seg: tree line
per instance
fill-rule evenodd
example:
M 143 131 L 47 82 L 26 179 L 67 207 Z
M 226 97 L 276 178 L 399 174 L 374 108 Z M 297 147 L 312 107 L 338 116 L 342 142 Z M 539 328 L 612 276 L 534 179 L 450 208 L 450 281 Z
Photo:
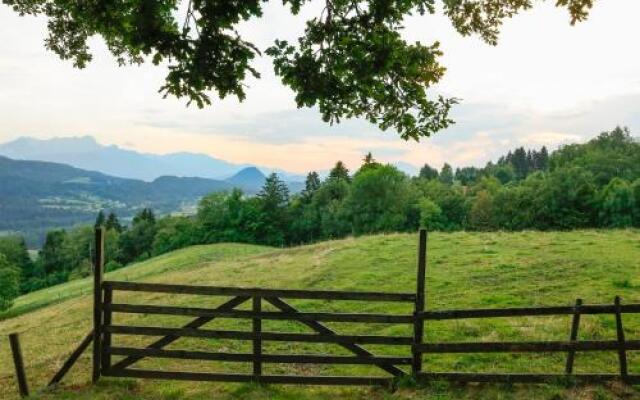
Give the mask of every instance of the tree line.
M 482 168 L 470 167 L 454 169 L 446 163 L 439 171 L 425 163 L 417 177 L 409 177 L 393 166 L 377 162 L 371 154 L 366 155 L 359 169 L 352 173 L 339 160 L 323 180 L 316 171 L 307 174 L 304 191 L 291 195 L 286 185 L 275 173 L 268 176 L 261 191 L 255 196 L 247 196 L 240 190 L 211 193 L 200 200 L 196 215 L 156 217 L 151 209 L 142 209 L 126 227 L 114 213 L 97 215 L 96 225 L 106 227 L 106 269 L 113 270 L 128 264 L 191 245 L 230 242 L 252 243 L 274 246 L 288 246 L 347 236 L 387 232 L 412 232 L 421 227 L 434 231 L 477 230 L 564 230 L 586 228 L 613 228 L 640 227 L 640 145 L 626 128 L 617 128 L 583 144 L 566 145 L 549 154 L 546 148 L 527 150 L 521 147 Z M 66 231 L 50 230 L 36 262 L 29 259 L 23 239 L 14 237 L 0 239 L 0 282 L 15 282 L 4 298 L 90 274 L 93 228 L 89 226 Z

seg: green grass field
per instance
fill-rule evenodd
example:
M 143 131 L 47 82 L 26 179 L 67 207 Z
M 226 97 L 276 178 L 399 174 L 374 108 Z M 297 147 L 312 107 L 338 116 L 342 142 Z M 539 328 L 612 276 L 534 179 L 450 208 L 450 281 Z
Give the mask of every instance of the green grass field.
M 578 296 L 588 303 L 611 303 L 617 294 L 626 302 L 640 302 L 640 231 L 588 231 L 560 233 L 438 233 L 430 235 L 427 280 L 427 309 L 433 309 L 573 304 Z M 288 249 L 230 244 L 191 247 L 108 274 L 107 279 L 210 285 L 406 292 L 415 291 L 416 249 L 417 235 L 397 234 L 347 239 Z M 90 358 L 87 352 L 57 390 L 37 393 L 36 398 L 53 399 L 369 399 L 585 399 L 640 398 L 639 391 L 619 385 L 570 387 L 550 385 L 462 385 L 435 383 L 425 387 L 402 387 L 393 393 L 381 388 L 349 388 L 178 382 L 139 380 L 103 379 L 97 387 L 90 386 Z M 91 281 L 81 280 L 20 297 L 13 308 L 0 316 L 0 399 L 18 398 L 6 334 L 19 331 L 32 392 L 42 387 L 91 328 Z M 566 340 L 569 334 L 570 316 L 450 321 L 427 324 L 426 340 L 448 341 L 543 340 Z M 556 354 L 457 354 L 424 357 L 425 371 L 562 372 L 566 355 Z M 290 301 L 300 309 L 308 311 L 411 312 L 410 305 L 380 303 L 306 301 Z M 133 293 L 116 293 L 116 302 L 212 307 L 226 298 Z M 352 374 L 380 375 L 374 367 L 310 365 L 290 366 L 266 364 L 264 374 Z M 137 366 L 173 370 L 249 372 L 249 364 L 155 360 L 142 360 Z M 575 363 L 575 372 L 617 372 L 617 353 L 578 353 Z M 250 342 L 201 339 L 180 339 L 169 348 L 217 351 L 248 351 Z M 585 316 L 581 322 L 580 339 L 615 339 L 613 316 Z M 265 343 L 265 352 L 348 354 L 338 347 L 326 344 Z M 410 327 L 328 323 L 342 333 L 410 335 Z M 190 319 L 185 317 L 133 315 L 116 315 L 115 321 L 145 325 L 179 326 Z M 264 321 L 264 330 L 309 332 L 293 321 Z M 640 316 L 626 315 L 624 319 L 627 338 L 640 338 Z M 216 320 L 207 328 L 247 330 L 246 320 Z M 115 344 L 143 346 L 152 338 L 117 336 Z M 368 346 L 373 352 L 390 355 L 407 355 L 404 347 Z M 629 352 L 630 372 L 640 374 L 640 356 Z

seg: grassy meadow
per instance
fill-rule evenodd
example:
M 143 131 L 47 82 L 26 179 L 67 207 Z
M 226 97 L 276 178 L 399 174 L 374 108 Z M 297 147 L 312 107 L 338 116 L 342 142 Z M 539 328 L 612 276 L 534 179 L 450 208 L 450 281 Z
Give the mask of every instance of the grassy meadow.
M 155 381 L 145 380 L 104 379 L 95 387 L 90 386 L 90 355 L 87 351 L 58 388 L 52 391 L 40 391 L 77 344 L 91 329 L 91 283 L 87 278 L 19 297 L 14 307 L 0 316 L 0 399 L 17 399 L 7 334 L 19 331 L 31 389 L 39 399 L 338 399 L 591 399 L 640 398 L 639 391 L 620 385 L 570 387 L 549 385 L 463 385 L 436 383 L 423 387 L 401 386 L 395 393 L 381 388 L 348 388 Z M 429 240 L 427 283 L 427 309 L 552 305 L 570 305 L 580 296 L 586 303 L 611 303 L 617 294 L 626 302 L 640 302 L 640 230 L 590 230 L 569 232 L 475 233 L 433 233 Z M 110 273 L 106 279 L 210 285 L 406 292 L 415 291 L 417 235 L 394 234 L 345 239 L 286 249 L 234 244 L 220 244 L 187 248 Z M 565 340 L 569 337 L 570 316 L 446 321 L 427 323 L 425 341 Z M 566 354 L 460 354 L 425 356 L 424 371 L 562 372 Z M 412 312 L 410 304 L 304 300 L 290 300 L 293 305 L 304 311 Z M 116 292 L 115 302 L 213 307 L 228 299 L 215 297 Z M 264 364 L 264 374 L 381 375 L 377 368 L 366 366 L 292 365 Z M 189 371 L 250 372 L 248 363 L 155 360 L 142 360 L 135 366 Z M 230 352 L 250 350 L 251 342 L 186 338 L 176 342 L 167 348 Z M 577 353 L 575 372 L 617 372 L 616 352 L 600 353 Z M 583 316 L 580 339 L 615 339 L 614 316 Z M 264 342 L 264 353 L 302 353 L 329 352 L 336 355 L 349 354 L 335 345 Z M 411 327 L 399 325 L 327 323 L 341 333 L 411 335 Z M 115 314 L 114 323 L 177 327 L 191 319 L 187 317 Z M 263 329 L 292 332 L 310 332 L 293 321 L 263 321 Z M 250 329 L 246 320 L 216 320 L 205 326 L 210 329 Z M 640 316 L 624 315 L 626 337 L 640 339 Z M 407 346 L 365 346 L 380 355 L 409 355 Z M 114 344 L 142 347 L 154 338 L 114 336 Z M 640 355 L 629 351 L 630 373 L 640 373 Z

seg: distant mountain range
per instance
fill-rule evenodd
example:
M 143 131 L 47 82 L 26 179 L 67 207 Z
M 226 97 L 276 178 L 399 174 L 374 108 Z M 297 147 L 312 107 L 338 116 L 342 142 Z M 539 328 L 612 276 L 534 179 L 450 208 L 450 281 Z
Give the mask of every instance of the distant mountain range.
M 142 153 L 136 151 L 124 149 L 114 145 L 106 146 L 99 143 L 91 136 L 78 137 L 58 138 L 43 140 L 24 137 L 0 145 L 0 155 L 19 160 L 31 160 L 44 161 L 67 164 L 77 168 L 93 171 L 98 171 L 108 175 L 125 178 L 136 179 L 150 182 L 162 176 L 195 177 L 223 180 L 233 176 L 245 168 L 257 167 L 249 164 L 237 164 L 214 158 L 204 154 L 181 152 L 162 155 Z M 283 180 L 290 182 L 304 182 L 304 177 L 282 170 L 258 167 L 264 175 L 273 172 L 278 173 Z
M 121 178 L 73 167 L 65 164 L 37 161 L 15 160 L 0 155 L 0 233 L 21 232 L 32 245 L 41 242 L 47 229 L 64 228 L 83 223 L 92 223 L 99 210 L 114 211 L 125 220 L 144 207 L 150 207 L 160 214 L 179 212 L 192 213 L 200 197 L 212 192 L 225 191 L 237 187 L 249 194 L 256 194 L 264 183 L 265 175 L 255 167 L 247 167 L 225 180 L 218 180 L 194 177 L 161 176 L 150 182 L 135 179 Z M 300 185 L 294 183 L 289 185 L 292 191 L 298 191 Z

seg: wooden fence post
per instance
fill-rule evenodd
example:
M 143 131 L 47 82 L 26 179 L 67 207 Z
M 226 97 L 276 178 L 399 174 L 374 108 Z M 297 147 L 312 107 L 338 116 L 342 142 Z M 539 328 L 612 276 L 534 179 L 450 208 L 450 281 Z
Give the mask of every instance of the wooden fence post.
M 425 310 L 425 282 L 426 274 L 427 252 L 427 231 L 422 228 L 419 232 L 418 261 L 416 299 L 414 311 L 414 346 L 419 345 L 423 343 L 424 325 L 424 321 L 417 316 Z M 412 347 L 412 373 L 414 377 L 422 371 L 422 353 Z
M 97 227 L 95 232 L 94 280 L 93 319 L 94 320 L 93 357 L 92 381 L 94 384 L 98 381 L 101 374 L 101 365 L 102 343 L 101 337 L 102 331 L 102 286 L 104 259 L 104 231 L 102 227 Z
M 619 357 L 620 371 L 621 377 L 624 382 L 627 378 L 628 373 L 626 351 L 625 346 L 626 348 L 625 338 L 622 321 L 621 308 L 621 300 L 620 296 L 616 296 L 614 301 L 615 307 L 616 328 L 617 334 L 617 338 L 619 347 L 618 351 Z
M 13 357 L 17 381 L 20 394 L 23 398 L 29 396 L 29 391 L 25 372 L 24 365 L 18 333 L 14 333 L 9 335 L 11 349 Z
M 253 329 L 253 333 L 255 336 L 253 340 L 253 355 L 254 359 L 253 364 L 253 375 L 259 383 L 259 378 L 262 374 L 262 341 L 260 335 L 262 330 L 261 317 L 254 317 L 252 321 Z M 254 313 L 261 313 L 261 297 L 257 296 L 254 296 L 252 302 L 253 300 L 253 306 L 252 308 Z
M 576 299 L 575 308 L 573 316 L 570 337 L 570 341 L 572 344 L 576 343 L 578 335 L 578 331 L 580 322 L 580 308 L 582 304 L 582 299 Z M 575 355 L 575 348 L 568 351 L 566 363 L 565 372 L 568 376 L 573 373 L 573 367 Z

